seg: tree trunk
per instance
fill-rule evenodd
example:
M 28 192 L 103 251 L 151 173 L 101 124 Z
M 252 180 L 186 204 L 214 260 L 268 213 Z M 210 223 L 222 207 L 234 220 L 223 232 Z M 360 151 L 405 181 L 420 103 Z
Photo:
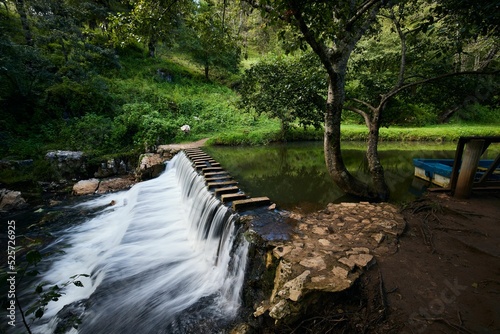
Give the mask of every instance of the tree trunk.
M 16 9 L 20 17 L 22 27 L 26 42 L 27 46 L 33 46 L 33 41 L 30 27 L 29 26 L 28 19 L 26 13 L 24 4 L 24 0 L 16 0 L 15 3 Z
M 156 53 L 156 41 L 151 39 L 148 43 L 148 53 L 151 58 L 154 58 Z
M 209 81 L 209 66 L 207 63 L 204 68 L 205 77 L 206 81 Z
M 380 120 L 379 116 L 380 114 L 380 110 L 376 110 L 374 113 L 374 116 L 370 123 L 369 128 L 367 151 L 366 155 L 371 176 L 374 190 L 378 199 L 384 201 L 388 200 L 390 193 L 389 189 L 386 183 L 384 173 L 383 167 L 380 161 L 378 153 L 378 144 L 379 136 Z
M 346 193 L 362 198 L 373 199 L 374 195 L 370 190 L 368 186 L 352 176 L 348 171 L 344 164 L 341 151 L 341 135 L 340 131 L 341 115 L 345 95 L 344 74 L 336 74 L 333 78 L 329 77 L 329 83 L 325 119 L 324 148 L 326 165 L 329 173 L 336 184 Z

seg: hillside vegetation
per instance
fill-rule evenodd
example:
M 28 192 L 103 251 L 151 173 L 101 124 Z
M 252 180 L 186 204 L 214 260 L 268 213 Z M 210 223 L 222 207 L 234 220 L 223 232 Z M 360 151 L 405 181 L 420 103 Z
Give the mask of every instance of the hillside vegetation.
M 224 1 L 179 1 L 162 17 L 157 17 L 163 2 L 144 1 L 143 6 L 119 1 L 110 3 L 26 0 L 22 1 L 3 1 L 0 7 L 0 157 L 4 159 L 41 158 L 49 149 L 82 150 L 98 157 L 132 151 L 142 152 L 161 144 L 209 138 L 212 144 L 241 145 L 259 145 L 282 140 L 323 140 L 322 120 L 326 91 L 325 72 L 307 48 L 295 43 L 293 34 L 250 8 L 246 1 L 228 4 Z M 427 87 L 405 91 L 388 105 L 381 130 L 381 140 L 455 140 L 461 135 L 500 135 L 498 83 L 492 76 L 452 78 Z M 367 98 L 384 89 L 397 73 L 397 66 L 389 66 L 397 57 L 396 38 L 387 21 L 381 15 L 377 33 L 365 36 L 353 54 L 347 85 L 347 95 Z M 498 41 L 494 35 L 476 35 L 475 43 L 463 38 L 462 66 L 466 69 L 472 58 L 489 60 L 486 68 L 498 67 L 498 56 L 487 52 L 495 49 Z M 422 74 L 448 67 L 456 52 L 442 41 L 440 47 L 441 57 L 431 57 L 428 66 L 409 60 L 408 68 Z M 342 138 L 346 140 L 366 140 L 367 130 L 361 117 L 347 110 L 343 114 Z M 436 50 L 422 47 L 425 42 L 437 40 L 440 35 L 424 34 L 407 42 L 414 52 L 411 56 L 435 54 Z M 451 110 L 447 124 L 438 126 L 440 113 Z M 188 135 L 179 129 L 184 124 L 190 125 L 192 131 Z M 415 2 L 419 5 L 412 9 L 413 16 L 426 3 Z M 143 20 L 143 16 L 153 18 L 151 22 Z

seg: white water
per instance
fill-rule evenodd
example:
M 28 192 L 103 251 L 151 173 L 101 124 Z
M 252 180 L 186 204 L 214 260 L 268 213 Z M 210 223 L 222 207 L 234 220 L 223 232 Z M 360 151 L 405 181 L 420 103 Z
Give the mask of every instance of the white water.
M 168 164 L 165 172 L 158 178 L 137 184 L 127 192 L 105 196 L 82 205 L 89 207 L 104 206 L 114 200 L 116 205 L 106 207 L 102 213 L 78 226 L 67 229 L 58 240 L 56 246 L 65 245 L 65 254 L 50 259 L 53 263 L 44 276 L 44 281 L 61 286 L 75 274 L 91 274 L 90 278 L 81 277 L 84 288 L 71 284 L 66 287 L 64 295 L 56 302 L 50 302 L 44 316 L 45 324 L 35 328 L 35 333 L 53 333 L 58 321 L 57 313 L 66 305 L 84 300 L 85 312 L 78 333 L 175 333 L 202 332 L 196 330 L 196 324 L 205 323 L 210 322 L 216 327 L 218 322 L 229 321 L 238 311 L 240 290 L 243 283 L 248 244 L 238 238 L 234 223 L 238 218 L 209 193 L 204 184 L 203 178 L 194 171 L 187 157 L 181 152 Z

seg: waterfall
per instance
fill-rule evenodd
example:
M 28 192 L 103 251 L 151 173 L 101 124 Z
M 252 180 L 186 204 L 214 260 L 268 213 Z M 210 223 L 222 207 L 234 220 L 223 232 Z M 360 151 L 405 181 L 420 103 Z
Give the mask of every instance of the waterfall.
M 135 333 L 185 333 L 198 332 L 215 333 L 236 316 L 239 305 L 240 289 L 243 283 L 248 245 L 236 229 L 238 216 L 227 208 L 207 190 L 203 178 L 192 168 L 190 160 L 181 152 L 168 162 L 166 171 L 158 178 L 137 184 L 128 191 L 104 196 L 81 205 L 87 208 L 105 206 L 101 213 L 79 225 L 66 229 L 52 247 L 63 247 L 65 253 L 48 259 L 51 263 L 42 280 L 61 286 L 73 275 L 89 273 L 90 278 L 82 277 L 78 278 L 85 287 L 68 284 L 58 301 L 49 303 L 41 325 L 34 328 L 34 333 L 53 333 L 61 316 L 69 305 L 78 306 L 83 314 L 82 323 L 74 333 Z M 116 204 L 112 206 L 106 206 L 112 199 Z

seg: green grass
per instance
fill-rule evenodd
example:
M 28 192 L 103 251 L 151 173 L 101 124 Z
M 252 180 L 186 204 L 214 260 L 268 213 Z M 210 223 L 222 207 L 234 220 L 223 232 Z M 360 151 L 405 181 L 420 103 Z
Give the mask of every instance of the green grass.
M 500 126 L 472 125 L 434 125 L 436 126 L 416 127 L 409 128 L 405 127 L 397 127 L 381 128 L 380 133 L 380 142 L 398 142 L 400 146 L 405 142 L 419 142 L 454 143 L 462 136 L 500 136 Z M 237 128 L 233 130 L 222 133 L 214 133 L 207 144 L 222 145 L 260 145 L 283 140 L 280 132 L 279 123 L 275 120 L 269 120 L 265 123 L 259 123 L 255 127 L 243 128 Z M 286 141 L 300 141 L 323 140 L 323 130 L 311 128 L 304 129 L 301 127 L 293 127 L 286 136 Z M 341 138 L 345 141 L 367 141 L 368 130 L 364 125 L 341 125 Z

